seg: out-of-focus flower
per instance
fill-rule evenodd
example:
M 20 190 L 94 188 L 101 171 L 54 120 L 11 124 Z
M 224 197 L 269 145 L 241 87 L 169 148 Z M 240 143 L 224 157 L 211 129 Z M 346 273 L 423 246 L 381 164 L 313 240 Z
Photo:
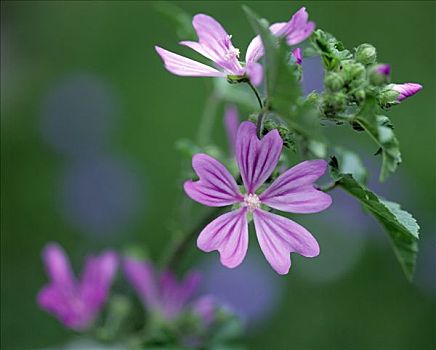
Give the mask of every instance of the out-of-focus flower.
M 232 81 L 239 81 L 248 78 L 254 85 L 258 85 L 262 82 L 263 72 L 262 66 L 257 62 L 264 54 L 263 46 L 259 36 L 256 36 L 250 43 L 247 49 L 244 64 L 239 61 L 240 50 L 234 47 L 231 40 L 232 36 L 228 34 L 222 26 L 213 18 L 204 14 L 196 14 L 193 19 L 193 26 L 197 34 L 199 42 L 187 41 L 183 41 L 179 44 L 189 47 L 214 62 L 219 69 L 216 69 L 209 66 L 179 55 L 164 49 L 158 46 L 154 47 L 164 62 L 166 69 L 172 73 L 181 76 L 226 77 Z M 295 45 L 305 40 L 313 31 L 315 27 L 314 22 L 308 22 L 308 14 L 303 6 L 288 22 L 275 23 L 269 27 L 274 36 L 285 37 L 289 45 Z
M 191 272 L 181 281 L 177 281 L 176 277 L 169 271 L 165 271 L 160 274 L 156 271 L 152 264 L 148 262 L 135 259 L 131 257 L 124 258 L 123 266 L 125 275 L 136 291 L 145 307 L 151 311 L 160 314 L 165 320 L 170 321 L 177 318 L 191 301 L 198 288 L 200 281 L 200 275 L 196 272 Z
M 380 64 L 376 66 L 376 71 L 380 74 L 387 76 L 390 75 L 391 68 L 389 64 Z
M 300 48 L 296 48 L 292 53 L 293 58 L 294 58 L 296 63 L 299 65 L 303 64 L 302 63 L 302 57 L 301 50 Z
M 246 121 L 239 126 L 236 143 L 236 158 L 246 192 L 242 195 L 235 180 L 224 166 L 215 159 L 205 154 L 196 154 L 193 158 L 193 167 L 199 178 L 197 182 L 185 181 L 184 188 L 187 195 L 196 201 L 208 206 L 217 207 L 232 205 L 238 206 L 234 210 L 220 216 L 205 227 L 198 237 L 197 244 L 200 249 L 206 252 L 219 250 L 221 262 L 226 267 L 233 268 L 239 265 L 245 257 L 248 246 L 248 215 L 252 215 L 258 240 L 265 257 L 278 274 L 287 274 L 291 266 L 290 253 L 294 252 L 307 257 L 316 257 L 319 253 L 319 246 L 314 237 L 303 227 L 291 220 L 264 210 L 263 205 L 279 210 L 296 213 L 311 213 L 320 212 L 331 205 L 331 196 L 314 188 L 314 182 L 324 174 L 328 164 L 323 160 L 311 160 L 300 163 L 279 176 L 269 187 L 260 194 L 256 192 L 271 175 L 277 164 L 282 150 L 283 142 L 277 130 L 272 130 L 260 140 L 256 137 L 256 124 Z
M 226 107 L 225 111 L 224 120 L 229 146 L 232 153 L 233 154 L 235 154 L 236 140 L 237 133 L 240 122 L 237 107 L 234 105 L 230 105 Z
M 79 331 L 83 331 L 89 328 L 101 309 L 108 297 L 110 287 L 118 266 L 117 257 L 115 253 L 111 251 L 106 251 L 98 256 L 92 256 L 88 257 L 80 280 L 76 279 L 71 269 L 68 259 L 63 250 L 58 244 L 48 244 L 43 251 L 43 259 L 51 282 L 40 291 L 37 299 L 40 307 L 56 316 L 65 326 Z

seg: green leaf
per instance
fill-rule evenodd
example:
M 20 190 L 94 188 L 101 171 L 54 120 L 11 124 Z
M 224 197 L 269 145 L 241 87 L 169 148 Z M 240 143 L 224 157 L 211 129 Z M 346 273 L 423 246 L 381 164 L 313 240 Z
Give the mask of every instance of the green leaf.
M 401 162 L 401 155 L 399 147 L 399 143 L 393 131 L 392 125 L 389 119 L 385 116 L 377 115 L 377 104 L 375 99 L 368 99 L 362 109 L 356 117 L 355 120 L 371 137 L 379 146 L 381 148 L 382 160 L 382 164 L 379 178 L 382 182 L 386 180 L 390 174 L 394 173 Z
M 268 110 L 275 112 L 283 118 L 294 131 L 308 139 L 322 139 L 318 114 L 313 104 L 303 100 L 300 84 L 298 80 L 299 72 L 296 64 L 291 64 L 290 53 L 290 49 L 283 39 L 279 39 L 272 34 L 264 20 L 259 19 L 248 7 L 244 6 L 244 9 L 251 24 L 254 30 L 261 38 L 264 48 L 264 71 L 266 78 L 266 85 L 267 99 L 266 106 Z
M 337 159 L 332 159 L 330 166 L 332 177 L 336 180 L 338 185 L 361 202 L 364 207 L 377 219 L 384 228 L 388 234 L 392 243 L 394 251 L 401 266 L 407 278 L 411 280 L 413 276 L 418 248 L 417 241 L 419 237 L 419 227 L 416 221 L 411 214 L 401 209 L 399 204 L 382 199 L 359 182 L 350 174 L 345 174 L 340 172 L 341 165 L 338 166 Z
M 351 151 L 341 147 L 334 147 L 334 153 L 338 161 L 339 165 L 339 172 L 342 174 L 351 174 L 355 180 L 361 183 L 367 183 L 368 173 L 364 165 L 359 156 L 355 153 Z
M 351 52 L 345 48 L 343 44 L 330 34 L 319 29 L 313 33 L 312 42 L 318 52 L 322 58 L 325 67 L 329 70 L 334 70 L 340 65 L 341 61 L 352 58 Z

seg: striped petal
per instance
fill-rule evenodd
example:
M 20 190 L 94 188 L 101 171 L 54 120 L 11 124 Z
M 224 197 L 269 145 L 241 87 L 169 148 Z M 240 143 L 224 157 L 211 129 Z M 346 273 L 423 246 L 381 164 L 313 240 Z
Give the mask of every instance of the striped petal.
M 258 209 L 253 212 L 253 218 L 257 237 L 262 251 L 265 257 L 275 271 L 280 274 L 288 274 L 291 264 L 290 253 L 295 252 L 306 257 L 316 257 L 319 253 L 319 246 L 315 238 L 305 228 L 291 220 L 281 216 Z
M 197 241 L 197 246 L 202 250 L 206 252 L 210 252 L 214 250 L 219 250 L 221 263 L 228 268 L 233 268 L 239 265 L 245 257 L 248 246 L 248 224 L 246 216 L 247 210 L 246 208 L 241 208 L 222 215 L 207 225 L 200 234 Z

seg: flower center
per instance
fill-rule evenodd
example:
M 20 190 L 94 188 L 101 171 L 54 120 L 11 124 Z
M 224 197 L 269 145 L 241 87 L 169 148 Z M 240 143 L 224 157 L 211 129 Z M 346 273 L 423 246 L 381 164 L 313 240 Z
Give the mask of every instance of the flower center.
M 259 198 L 256 194 L 245 194 L 244 199 L 243 206 L 248 208 L 249 211 L 252 212 L 256 209 L 260 208 L 261 202 Z
M 231 35 L 229 35 L 224 42 L 224 44 L 227 50 L 225 57 L 227 60 L 231 60 L 235 58 L 239 58 L 240 52 L 240 50 L 239 49 L 234 47 L 231 42 Z

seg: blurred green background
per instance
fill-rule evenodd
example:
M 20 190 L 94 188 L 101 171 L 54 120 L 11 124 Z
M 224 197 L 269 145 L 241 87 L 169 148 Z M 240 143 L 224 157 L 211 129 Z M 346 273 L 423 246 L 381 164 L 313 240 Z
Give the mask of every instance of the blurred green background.
M 59 241 L 71 256 L 74 266 L 79 267 L 85 254 L 110 246 L 120 248 L 135 242 L 146 248 L 152 258 L 159 258 L 170 238 L 169 226 L 174 205 L 183 194 L 179 181 L 180 157 L 174 147 L 176 139 L 195 136 L 210 86 L 204 79 L 176 77 L 165 71 L 152 46 L 156 44 L 180 53 L 190 52 L 179 46 L 173 25 L 155 11 L 153 2 L 75 2 L 1 1 L 1 349 L 36 349 L 61 344 L 73 335 L 37 306 L 35 296 L 46 280 L 40 257 L 41 248 L 49 241 Z M 248 333 L 248 349 L 436 349 L 436 224 L 434 216 L 436 212 L 436 82 L 435 56 L 436 52 L 436 7 L 434 2 L 328 2 L 244 2 L 270 21 L 286 21 L 300 6 L 306 6 L 317 27 L 331 32 L 350 48 L 367 41 L 378 48 L 379 61 L 391 64 L 393 82 L 420 82 L 425 88 L 417 95 L 390 112 L 402 148 L 403 164 L 381 191 L 386 197 L 398 201 L 417 218 L 421 226 L 421 249 L 415 281 L 411 285 L 406 281 L 381 229 L 370 221 L 354 220 L 338 193 L 331 213 L 301 220 L 325 246 L 327 260 L 297 260 L 290 274 L 280 279 L 281 297 L 274 312 Z M 233 37 L 235 45 L 243 50 L 254 35 L 241 9 L 242 2 L 176 2 L 179 6 L 192 14 L 203 12 L 216 17 Z M 355 134 L 348 129 L 341 133 L 344 143 L 351 143 L 360 154 L 373 154 L 377 149 L 364 135 L 350 141 Z M 219 145 L 225 145 L 222 123 L 218 117 L 214 139 Z M 368 155 L 370 161 L 376 178 L 379 160 Z M 341 225 L 341 219 L 352 221 L 347 225 Z M 254 238 L 251 245 L 258 251 Z

